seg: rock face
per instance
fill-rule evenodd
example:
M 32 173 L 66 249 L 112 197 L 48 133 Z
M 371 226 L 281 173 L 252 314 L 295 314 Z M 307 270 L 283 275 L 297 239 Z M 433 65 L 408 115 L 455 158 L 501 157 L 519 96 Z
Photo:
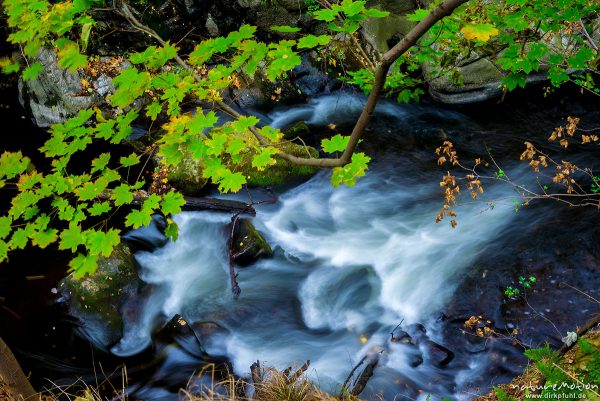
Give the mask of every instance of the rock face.
M 44 70 L 37 79 L 21 82 L 19 86 L 22 106 L 30 109 L 36 124 L 40 127 L 47 127 L 56 123 L 61 123 L 81 110 L 92 106 L 94 101 L 93 97 L 82 94 L 83 90 L 81 82 L 82 77 L 79 72 L 71 73 L 60 68 L 57 63 L 57 55 L 52 51 L 42 47 L 37 61 L 44 65 Z
M 70 274 L 61 283 L 60 290 L 64 298 L 68 299 L 70 313 L 81 320 L 83 324 L 83 334 L 87 336 L 98 346 L 106 348 L 121 338 L 123 325 L 121 309 L 128 301 L 137 295 L 141 282 L 137 274 L 137 265 L 129 248 L 124 244 L 119 244 L 108 259 L 101 257 L 95 274 L 79 279 Z
M 272 249 L 260 233 L 255 228 L 250 219 L 239 219 L 234 232 L 232 246 L 233 253 L 236 255 L 235 262 L 242 266 L 248 265 L 254 262 L 261 257 L 270 257 L 272 254 Z
M 417 7 L 415 1 L 411 0 L 391 1 L 393 0 L 380 0 L 376 1 L 371 1 L 366 5 L 369 7 L 374 7 L 391 13 L 387 18 L 371 18 L 363 23 L 361 32 L 365 40 L 379 53 L 384 53 L 394 44 L 407 34 L 417 23 L 408 20 L 405 15 L 414 11 Z
M 502 93 L 500 87 L 502 79 L 508 74 L 494 63 L 495 58 L 503 54 L 501 53 L 490 55 L 474 55 L 468 59 L 458 62 L 457 75 L 462 84 L 458 84 L 447 75 L 434 78 L 433 73 L 427 65 L 423 66 L 424 76 L 429 82 L 429 93 L 437 100 L 449 104 L 470 104 L 484 101 L 499 97 Z M 546 70 L 542 67 L 538 73 L 533 73 L 527 77 L 527 83 L 532 83 L 546 81 Z M 600 43 L 600 17 L 591 24 L 591 37 L 596 44 Z M 558 37 L 550 40 L 547 44 L 554 46 L 551 41 L 561 40 Z

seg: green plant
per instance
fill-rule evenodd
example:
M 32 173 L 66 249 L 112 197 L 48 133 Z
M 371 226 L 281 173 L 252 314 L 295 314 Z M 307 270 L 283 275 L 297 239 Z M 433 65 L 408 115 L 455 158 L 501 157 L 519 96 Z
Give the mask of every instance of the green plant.
M 312 15 L 317 11 L 321 9 L 321 5 L 319 4 L 318 0 L 304 0 L 304 5 L 305 5 L 307 9 L 307 14 Z
M 525 291 L 531 289 L 533 285 L 537 282 L 536 276 L 523 277 L 525 276 L 518 276 L 518 282 L 522 288 L 522 291 L 520 288 L 512 286 L 507 286 L 504 291 L 505 296 L 508 298 L 514 298 L 520 296 Z

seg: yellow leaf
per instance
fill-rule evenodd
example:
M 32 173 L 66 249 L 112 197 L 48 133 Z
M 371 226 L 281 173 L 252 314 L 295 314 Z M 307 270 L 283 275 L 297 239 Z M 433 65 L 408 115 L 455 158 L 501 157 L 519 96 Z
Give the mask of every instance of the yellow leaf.
M 461 30 L 466 39 L 472 40 L 474 39 L 482 41 L 488 41 L 491 37 L 499 35 L 499 30 L 492 25 L 487 23 L 485 24 L 469 24 L 464 26 Z

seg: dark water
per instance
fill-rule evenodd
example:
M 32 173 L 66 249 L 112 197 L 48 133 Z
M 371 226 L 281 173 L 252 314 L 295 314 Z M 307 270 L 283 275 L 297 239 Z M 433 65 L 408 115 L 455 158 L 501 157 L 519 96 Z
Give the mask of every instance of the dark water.
M 67 260 L 55 251 L 16 255 L 2 273 L 2 294 L 7 294 L 2 313 L 2 336 L 16 348 L 23 364 L 34 372 L 37 384 L 44 384 L 42 376 L 61 381 L 91 374 L 92 358 L 109 372 L 125 361 L 136 397 L 147 399 L 177 399 L 176 391 L 200 365 L 200 351 L 189 338 L 180 339 L 179 346 L 146 348 L 153 343 L 153 330 L 178 313 L 199 330 L 207 320 L 216 325 L 201 338 L 208 353 L 229 358 L 236 374 L 246 375 L 255 359 L 279 368 L 311 359 L 309 375 L 325 389 L 336 391 L 354 364 L 365 354 L 380 353 L 380 364 L 364 395 L 370 399 L 381 393 L 390 400 L 396 396 L 468 399 L 520 373 L 525 363 L 521 347 L 505 339 L 483 339 L 463 333 L 465 319 L 482 314 L 500 334 L 520 330 L 516 338 L 526 346 L 536 346 L 546 341 L 559 345 L 560 337 L 597 313 L 600 307 L 572 287 L 598 298 L 600 253 L 597 248 L 599 236 L 598 211 L 569 209 L 554 203 L 540 203 L 514 211 L 512 188 L 487 182 L 485 198 L 476 202 L 463 197 L 457 210 L 459 225 L 457 229 L 433 221 L 442 204 L 438 182 L 444 172 L 436 166 L 433 151 L 445 138 L 452 139 L 465 159 L 485 154 L 488 148 L 509 176 L 522 183 L 535 183 L 529 169 L 517 162 L 524 139 L 540 142 L 569 115 L 582 117 L 582 126 L 593 127 L 600 119 L 592 100 L 581 101 L 576 94 L 566 94 L 562 104 L 555 99 L 514 99 L 508 104 L 482 106 L 476 109 L 448 110 L 435 105 L 403 106 L 383 102 L 361 148 L 375 159 L 368 173 L 354 188 L 331 189 L 327 172 L 321 172 L 304 184 L 281 191 L 277 204 L 258 207 L 255 223 L 275 250 L 275 256 L 240 271 L 241 298 L 233 302 L 228 285 L 225 228 L 229 215 L 188 212 L 179 216 L 180 240 L 155 251 L 137 253 L 141 277 L 152 289 L 127 316 L 124 339 L 111 347 L 113 355 L 99 351 L 73 333 L 73 328 L 86 332 L 103 329 L 75 322 L 53 303 L 52 289 Z M 350 126 L 361 106 L 360 97 L 341 93 L 268 114 L 274 125 L 284 127 L 298 120 L 307 121 L 317 136 L 332 122 L 340 131 Z M 518 276 L 534 274 L 539 281 L 527 295 L 527 303 L 506 300 L 502 292 L 506 285 L 514 285 Z M 453 361 L 440 367 L 439 359 L 426 343 L 431 340 L 455 352 Z M 416 346 L 390 342 L 390 333 L 398 324 L 420 343 Z M 584 149 L 574 149 L 570 157 L 592 167 L 599 161 Z M 46 279 L 26 280 L 23 275 L 46 274 Z M 27 123 L 8 113 L 5 117 L 19 122 L 25 131 Z M 157 350 L 166 358 L 154 360 Z M 420 357 L 424 363 L 412 367 Z

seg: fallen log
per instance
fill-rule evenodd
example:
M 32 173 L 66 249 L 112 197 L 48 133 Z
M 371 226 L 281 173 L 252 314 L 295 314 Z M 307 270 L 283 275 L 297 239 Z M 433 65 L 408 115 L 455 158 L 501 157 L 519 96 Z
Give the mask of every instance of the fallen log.
M 181 208 L 188 211 L 199 210 L 205 210 L 226 212 L 244 214 L 255 216 L 256 212 L 253 206 L 239 201 L 215 198 L 198 198 L 185 196 L 186 204 Z
M 249 204 L 239 201 L 215 198 L 201 197 L 196 197 L 184 196 L 186 203 L 182 206 L 182 210 L 187 211 L 211 211 L 224 212 L 236 214 L 245 214 L 255 216 L 256 212 L 252 204 Z M 147 192 L 140 190 L 133 193 L 133 201 L 129 204 L 138 206 L 142 204 L 148 196 Z M 96 197 L 99 200 L 112 200 L 112 190 L 106 190 Z
M 10 394 L 4 394 L 14 400 L 25 399 L 33 399 L 36 393 L 13 354 L 4 341 L 0 337 L 0 385 L 5 385 L 4 390 Z

